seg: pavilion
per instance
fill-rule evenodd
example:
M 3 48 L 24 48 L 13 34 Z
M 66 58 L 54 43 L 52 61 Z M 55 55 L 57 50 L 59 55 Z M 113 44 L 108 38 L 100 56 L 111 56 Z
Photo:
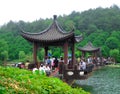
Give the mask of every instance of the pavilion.
M 25 32 L 25 31 L 21 29 L 21 36 L 25 39 L 33 44 L 33 59 L 36 66 L 37 67 L 38 67 L 37 56 L 37 52 L 38 48 L 43 47 L 45 51 L 45 56 L 44 54 L 45 58 L 48 54 L 48 50 L 49 46 L 58 46 L 63 47 L 64 55 L 64 63 L 67 64 L 68 58 L 68 48 L 70 47 L 72 54 L 72 63 L 74 66 L 75 60 L 75 44 L 76 42 L 80 42 L 82 39 L 82 35 L 78 36 L 75 36 L 74 29 L 69 32 L 67 32 L 61 29 L 59 25 L 58 26 L 57 17 L 55 14 L 54 17 L 52 24 L 46 29 L 40 32 L 36 33 Z
M 79 47 L 78 50 L 80 50 L 82 52 L 82 56 L 85 57 L 85 55 L 87 52 L 92 53 L 94 54 L 92 55 L 96 57 L 99 52 L 100 55 L 100 47 L 94 47 L 92 43 L 90 42 L 89 42 L 83 47 Z

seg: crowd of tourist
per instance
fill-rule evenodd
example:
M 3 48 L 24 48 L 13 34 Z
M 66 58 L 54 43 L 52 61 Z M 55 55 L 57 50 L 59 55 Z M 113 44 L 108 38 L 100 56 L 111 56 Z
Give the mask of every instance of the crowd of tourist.
M 40 73 L 44 73 L 49 76 L 52 72 L 58 70 L 56 69 L 60 68 L 58 69 L 63 68 L 58 66 L 63 63 L 64 63 L 64 58 L 61 56 L 60 58 L 54 57 L 45 57 L 44 61 L 42 64 L 41 62 L 39 68 L 35 67 L 37 66 L 32 65 L 29 63 L 29 61 L 28 61 L 25 63 L 19 62 L 21 63 L 15 64 L 15 67 L 18 67 L 22 69 L 26 68 L 24 69 L 29 69 L 30 67 L 30 65 L 31 65 L 32 68 L 31 68 L 33 72 L 33 73 L 37 70 L 41 71 L 40 72 Z M 88 58 L 80 57 L 81 58 L 76 58 L 76 63 L 74 64 L 77 64 L 77 69 L 80 70 L 84 70 L 82 71 L 86 70 L 86 69 L 88 65 L 92 65 L 94 68 L 94 66 L 98 66 L 102 64 L 105 65 L 113 62 L 113 59 L 110 57 L 106 58 L 102 57 L 103 58 L 98 57 L 94 57 L 90 56 Z M 72 64 L 71 59 L 71 58 L 69 58 L 67 64 L 68 66 L 71 62 Z
M 39 69 L 35 68 L 37 67 L 33 68 L 33 73 L 36 69 L 40 71 L 40 73 L 45 73 L 48 77 L 51 73 L 52 72 L 58 69 L 59 63 L 60 62 L 63 60 L 61 56 L 61 59 L 59 59 L 56 57 L 51 58 L 49 57 L 45 57 L 44 63 L 41 63 Z
M 110 64 L 115 64 L 115 60 L 113 58 L 109 57 L 108 58 L 102 57 L 95 57 L 89 56 L 88 58 L 84 58 L 82 57 L 77 59 L 78 65 L 78 69 L 83 70 L 85 70 L 87 65 L 91 65 L 90 64 L 96 67 L 98 66 Z

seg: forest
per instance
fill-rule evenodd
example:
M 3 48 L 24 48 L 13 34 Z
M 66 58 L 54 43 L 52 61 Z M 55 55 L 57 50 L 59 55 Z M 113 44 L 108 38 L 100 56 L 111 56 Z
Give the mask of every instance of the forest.
M 58 16 L 57 19 L 58 23 L 63 29 L 64 30 L 68 32 L 72 30 L 74 27 L 75 31 L 74 31 L 77 36 L 78 35 L 82 34 L 84 38 L 81 42 L 76 44 L 75 47 L 75 53 L 76 57 L 77 57 L 81 56 L 81 52 L 76 48 L 81 47 L 82 47 L 88 43 L 88 42 L 92 42 L 92 43 L 95 47 L 99 47 L 101 48 L 102 56 L 107 57 L 111 57 L 115 58 L 116 62 L 120 62 L 120 9 L 117 5 L 113 5 L 112 7 L 106 8 L 99 7 L 95 9 L 91 9 L 81 12 L 74 11 L 70 14 L 61 16 L 62 15 L 56 15 Z M 48 19 L 49 18 L 44 19 L 40 18 L 39 20 L 36 20 L 32 22 L 25 22 L 21 20 L 19 22 L 15 22 L 11 21 L 6 24 L 2 25 L 0 28 L 0 63 L 1 65 L 2 61 L 15 61 L 13 60 L 24 61 L 28 60 L 32 61 L 32 52 L 33 48 L 32 44 L 25 40 L 20 34 L 20 30 L 19 25 L 24 31 L 29 32 L 34 32 L 32 33 L 39 32 L 40 32 L 49 27 L 49 26 L 52 22 L 52 18 Z M 56 56 L 60 56 L 61 50 L 61 49 L 53 47 L 50 48 L 53 49 L 48 52 L 52 53 L 52 55 Z M 38 56 L 39 60 L 42 60 L 44 53 L 43 55 L 44 50 L 42 49 L 40 49 L 38 53 Z M 53 50 L 54 48 L 54 52 L 52 52 Z

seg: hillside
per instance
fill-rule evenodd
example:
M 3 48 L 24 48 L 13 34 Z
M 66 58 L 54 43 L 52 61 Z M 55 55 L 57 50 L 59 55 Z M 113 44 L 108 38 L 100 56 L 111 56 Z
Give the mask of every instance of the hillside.
M 114 56 L 118 63 L 119 62 L 120 62 L 120 38 L 120 9 L 118 6 L 114 5 L 109 8 L 101 8 L 101 7 L 94 9 L 90 9 L 81 13 L 73 11 L 72 13 L 68 15 L 60 16 L 58 14 L 58 21 L 62 28 L 67 31 L 69 32 L 74 26 L 75 30 L 75 33 L 76 35 L 83 34 L 84 38 L 84 40 L 76 45 L 76 48 L 80 46 L 84 46 L 87 42 L 91 41 L 92 42 L 94 46 L 101 47 L 102 55 L 106 57 L 110 56 Z M 51 24 L 52 20 L 53 19 L 40 19 L 30 23 L 22 21 L 16 22 L 11 21 L 0 28 L 0 56 L 1 56 L 0 60 L 7 59 L 12 60 L 19 59 L 20 57 L 20 52 L 22 51 L 25 56 L 26 56 L 24 60 L 30 59 L 30 58 L 32 55 L 32 47 L 31 43 L 29 43 L 24 39 L 20 36 L 19 32 L 20 30 L 17 24 L 22 27 L 25 31 L 30 32 L 39 32 L 45 29 Z M 41 53 L 41 50 L 38 54 L 39 59 L 42 59 L 43 54 L 42 56 L 43 50 Z M 61 50 L 55 49 L 56 51 L 60 51 Z M 79 56 L 77 53 L 76 56 Z M 77 49 L 76 52 L 78 52 Z M 59 54 L 59 53 L 60 52 L 56 53 Z

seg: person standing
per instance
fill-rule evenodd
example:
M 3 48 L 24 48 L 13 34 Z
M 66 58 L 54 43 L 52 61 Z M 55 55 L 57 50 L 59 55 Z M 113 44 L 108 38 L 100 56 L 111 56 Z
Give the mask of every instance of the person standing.
M 56 56 L 55 58 L 54 63 L 55 71 L 58 67 L 58 62 L 59 62 Z
M 86 62 L 85 61 L 81 59 L 80 66 L 80 70 L 85 70 L 86 68 Z

